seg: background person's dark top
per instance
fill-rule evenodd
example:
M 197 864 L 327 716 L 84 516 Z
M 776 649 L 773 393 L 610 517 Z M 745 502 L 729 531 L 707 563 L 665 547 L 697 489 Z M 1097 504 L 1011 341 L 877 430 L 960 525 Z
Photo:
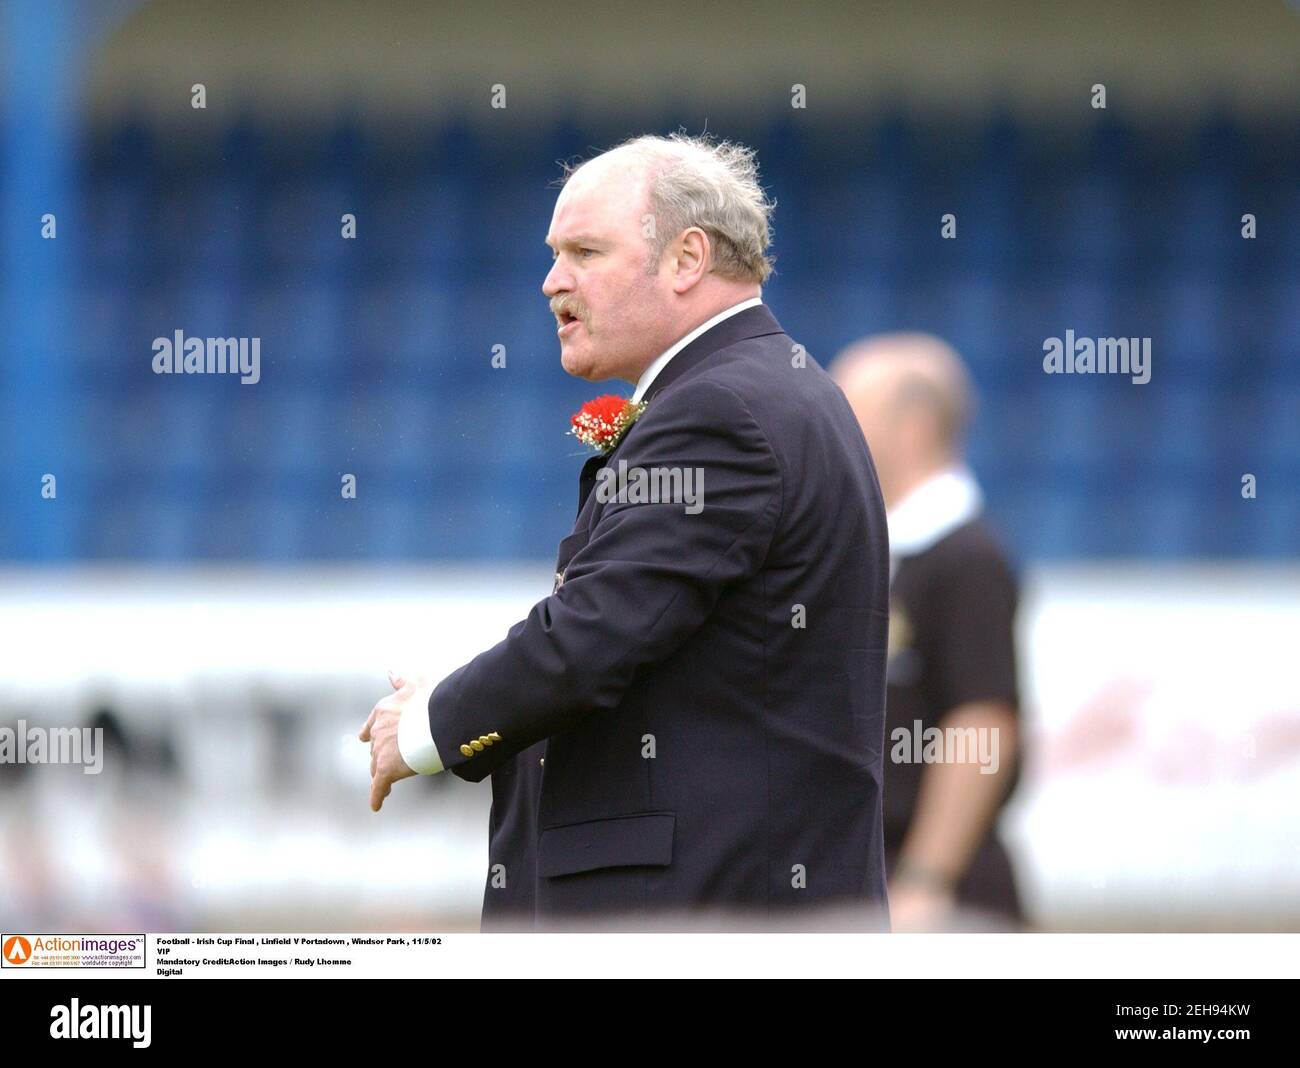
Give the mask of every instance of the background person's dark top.
M 911 734 L 918 719 L 922 730 L 942 725 L 946 714 L 970 702 L 1005 701 L 1019 715 L 1013 621 L 1018 599 L 1016 580 L 1002 550 L 984 524 L 977 518 L 960 526 L 923 551 L 900 559 L 891 588 L 891 625 L 887 691 L 884 811 L 887 873 L 892 873 L 915 810 L 926 764 L 893 762 L 894 729 L 905 726 Z M 967 873 L 956 890 L 959 904 L 1020 919 L 1022 912 L 1009 858 L 992 827 L 978 848 Z M 1021 766 L 1017 758 L 1010 785 L 1013 789 Z M 1009 754 L 1000 748 L 999 755 L 1004 767 Z

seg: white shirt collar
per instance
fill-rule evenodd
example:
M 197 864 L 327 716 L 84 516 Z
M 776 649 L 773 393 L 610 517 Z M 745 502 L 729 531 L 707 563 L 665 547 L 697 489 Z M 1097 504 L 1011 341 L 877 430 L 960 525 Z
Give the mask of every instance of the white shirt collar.
M 910 491 L 887 515 L 891 559 L 919 554 L 979 514 L 983 503 L 982 493 L 971 471 L 962 464 L 955 464 L 930 477 Z
M 726 319 L 739 312 L 762 303 L 761 297 L 754 297 L 741 302 L 719 313 L 686 335 L 653 361 L 640 376 L 632 400 L 633 404 L 640 402 L 654 380 L 671 359 L 682 349 L 706 331 Z

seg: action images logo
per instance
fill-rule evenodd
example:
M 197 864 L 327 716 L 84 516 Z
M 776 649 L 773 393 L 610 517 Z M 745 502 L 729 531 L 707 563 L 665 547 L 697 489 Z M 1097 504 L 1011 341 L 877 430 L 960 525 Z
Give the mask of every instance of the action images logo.
M 146 935 L 142 934 L 102 934 L 60 935 L 0 934 L 0 966 L 7 968 L 145 968 Z

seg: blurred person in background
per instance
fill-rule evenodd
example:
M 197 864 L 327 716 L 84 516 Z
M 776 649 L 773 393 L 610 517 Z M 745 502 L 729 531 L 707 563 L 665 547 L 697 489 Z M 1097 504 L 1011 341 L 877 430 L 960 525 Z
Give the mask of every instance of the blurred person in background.
M 907 333 L 868 337 L 846 348 L 831 365 L 831 375 L 846 393 L 868 441 L 886 503 L 891 555 L 891 608 L 886 719 L 885 836 L 891 912 L 895 931 L 948 929 L 974 923 L 986 928 L 1018 929 L 1023 919 L 1010 858 L 995 833 L 997 817 L 1013 786 L 1018 764 L 1018 702 L 1013 632 L 1018 588 L 1006 558 L 982 519 L 982 494 L 961 453 L 962 436 L 972 410 L 969 377 L 957 352 L 935 336 Z M 961 730 L 965 739 L 986 738 L 996 759 L 969 759 L 984 750 L 972 744 L 960 760 L 917 761 L 916 735 L 931 740 L 934 728 Z

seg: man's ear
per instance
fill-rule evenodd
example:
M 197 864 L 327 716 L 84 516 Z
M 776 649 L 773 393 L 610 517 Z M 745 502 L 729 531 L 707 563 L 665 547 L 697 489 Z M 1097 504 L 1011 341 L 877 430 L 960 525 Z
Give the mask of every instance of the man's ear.
M 674 291 L 683 294 L 700 281 L 707 272 L 711 254 L 711 243 L 707 234 L 700 227 L 690 227 L 675 241 L 676 274 L 674 280 Z

